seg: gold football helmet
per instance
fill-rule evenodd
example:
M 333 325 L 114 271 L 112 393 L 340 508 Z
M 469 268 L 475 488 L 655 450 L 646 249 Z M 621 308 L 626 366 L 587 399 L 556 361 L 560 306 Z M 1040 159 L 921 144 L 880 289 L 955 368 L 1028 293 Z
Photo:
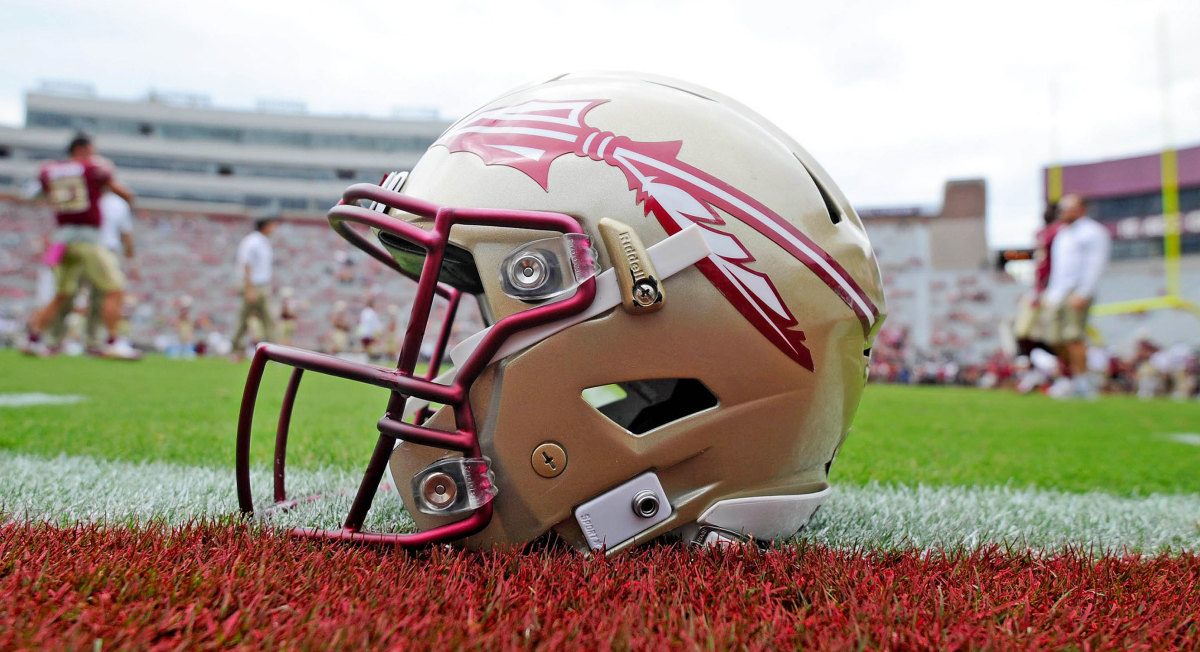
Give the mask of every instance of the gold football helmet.
M 861 220 L 822 168 L 786 134 L 742 105 L 707 89 L 656 76 L 602 73 L 565 75 L 500 96 L 448 128 L 408 174 L 392 174 L 380 185 L 352 185 L 328 216 L 335 232 L 419 284 L 396 368 L 385 368 L 272 344 L 260 345 L 252 364 L 238 429 L 238 490 L 242 511 L 253 511 L 249 482 L 249 424 L 263 368 L 271 360 L 297 367 L 287 391 L 277 441 L 275 501 L 286 501 L 282 463 L 293 399 L 305 368 L 392 389 L 373 456 L 342 530 L 300 530 L 306 536 L 415 545 L 454 540 L 470 548 L 531 542 L 551 532 L 585 550 L 611 552 L 669 534 L 701 544 L 789 537 L 802 527 L 830 492 L 827 476 L 861 399 L 872 340 L 885 315 L 879 270 Z M 413 534 L 363 533 L 363 519 L 387 471 L 418 528 Z M 453 366 L 437 377 L 455 310 L 463 294 L 477 301 L 487 326 L 448 352 Z M 450 302 L 426 373 L 417 373 L 435 296 Z

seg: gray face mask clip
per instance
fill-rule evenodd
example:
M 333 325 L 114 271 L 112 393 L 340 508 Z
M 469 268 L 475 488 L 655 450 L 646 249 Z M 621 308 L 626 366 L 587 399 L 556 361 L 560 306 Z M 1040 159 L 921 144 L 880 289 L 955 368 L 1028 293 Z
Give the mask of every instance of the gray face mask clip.
M 494 476 L 488 458 L 446 458 L 427 467 L 414 476 L 412 482 L 413 494 L 416 498 L 418 510 L 425 514 L 444 515 L 453 515 L 471 512 L 492 500 L 497 493 Z
M 516 248 L 505 257 L 500 266 L 500 281 L 504 293 L 510 297 L 528 302 L 538 302 L 566 295 L 572 292 L 582 283 L 597 273 L 595 254 L 588 237 L 582 234 L 568 233 L 561 236 L 532 241 Z

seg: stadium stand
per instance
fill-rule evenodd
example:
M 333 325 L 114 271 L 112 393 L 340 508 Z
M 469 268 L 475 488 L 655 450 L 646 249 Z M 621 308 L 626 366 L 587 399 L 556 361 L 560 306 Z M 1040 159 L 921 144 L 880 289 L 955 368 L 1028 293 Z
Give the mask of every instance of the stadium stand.
M 142 280 L 130 284 L 134 304 L 128 316 L 132 340 L 142 348 L 165 349 L 175 340 L 178 299 L 185 295 L 192 298 L 190 313 L 194 321 L 197 341 L 214 331 L 230 336 L 239 305 L 233 260 L 237 241 L 251 226 L 244 217 L 159 210 L 138 210 L 135 229 Z M 382 306 L 395 305 L 406 309 L 416 286 L 340 240 L 323 221 L 291 220 L 281 224 L 273 236 L 277 285 L 293 287 L 301 307 L 293 342 L 300 346 L 323 349 L 334 306 L 342 302 L 356 315 L 368 294 L 378 295 Z M 11 198 L 0 198 L 0 272 L 0 313 L 6 321 L 10 342 L 36 304 L 41 250 L 54 221 L 49 209 Z M 479 316 L 472 301 L 464 301 L 454 340 L 479 328 Z
M 868 220 L 868 228 L 878 250 L 889 309 L 888 320 L 875 354 L 881 361 L 914 365 L 951 362 L 964 366 L 983 364 L 1001 348 L 1012 310 L 1025 285 L 996 269 L 934 269 L 929 225 L 910 220 Z M 233 269 L 233 250 L 250 223 L 241 216 L 154 209 L 137 211 L 136 236 L 142 280 L 131 285 L 136 301 L 129 316 L 132 339 L 144 348 L 163 348 L 174 336 L 178 311 L 173 302 L 185 294 L 194 300 L 189 313 L 196 324 L 197 340 L 214 330 L 229 336 L 239 306 Z M 405 307 L 411 297 L 412 285 L 339 240 L 322 221 L 288 220 L 273 235 L 278 285 L 295 288 L 301 310 L 293 340 L 298 346 L 323 347 L 335 304 L 342 301 L 356 315 L 368 293 L 379 295 L 381 315 L 392 305 Z M 0 199 L 0 273 L 0 314 L 10 339 L 36 304 L 40 253 L 53 221 L 48 209 L 12 197 Z M 1190 315 L 1159 311 L 1098 318 L 1095 325 L 1106 343 L 1120 352 L 1131 350 L 1138 338 L 1149 332 L 1162 346 L 1195 340 L 1197 326 Z M 1113 261 L 1100 286 L 1100 300 L 1112 301 L 1141 297 L 1163 290 L 1162 262 L 1152 259 Z M 1182 264 L 1185 292 L 1200 301 L 1200 259 L 1185 257 Z M 465 304 L 470 323 L 459 326 L 460 332 L 479 323 L 473 306 Z

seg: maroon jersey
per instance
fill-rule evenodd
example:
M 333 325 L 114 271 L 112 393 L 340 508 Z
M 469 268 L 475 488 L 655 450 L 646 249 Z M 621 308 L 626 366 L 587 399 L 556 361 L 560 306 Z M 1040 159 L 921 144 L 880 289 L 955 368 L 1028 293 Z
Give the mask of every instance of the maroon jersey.
M 52 161 L 43 165 L 39 177 L 43 191 L 54 205 L 58 226 L 79 225 L 99 227 L 101 223 L 99 200 L 112 176 L 110 169 L 106 166 L 91 160 Z
M 1051 268 L 1051 248 L 1052 242 L 1063 223 L 1054 221 L 1037 232 L 1035 236 L 1036 247 L 1035 254 L 1035 288 L 1038 293 L 1044 291 L 1049 279 Z

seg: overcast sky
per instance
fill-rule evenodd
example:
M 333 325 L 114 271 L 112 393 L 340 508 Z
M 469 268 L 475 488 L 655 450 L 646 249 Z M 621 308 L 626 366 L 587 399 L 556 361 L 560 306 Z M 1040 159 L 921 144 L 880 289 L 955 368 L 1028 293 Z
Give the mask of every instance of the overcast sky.
M 1052 160 L 1081 161 L 1158 150 L 1165 142 L 1158 28 L 1162 16 L 1169 35 L 1171 141 L 1177 146 L 1200 144 L 1200 1 L 1012 0 L 985 3 L 956 0 L 780 2 L 511 0 L 485 3 L 450 0 L 371 2 L 102 2 L 70 0 L 0 0 L 0 124 L 23 123 L 23 94 L 45 79 L 88 82 L 103 96 L 134 99 L 154 90 L 206 93 L 218 107 L 252 108 L 258 99 L 300 100 L 313 112 L 388 116 L 398 107 L 434 107 L 451 119 L 511 87 L 571 70 L 619 69 L 645 71 L 686 79 L 732 96 L 778 123 L 817 157 L 856 206 L 937 205 L 947 178 L 985 177 L 990 185 L 989 236 L 992 247 L 1027 243 L 1040 216 L 1040 168 Z

